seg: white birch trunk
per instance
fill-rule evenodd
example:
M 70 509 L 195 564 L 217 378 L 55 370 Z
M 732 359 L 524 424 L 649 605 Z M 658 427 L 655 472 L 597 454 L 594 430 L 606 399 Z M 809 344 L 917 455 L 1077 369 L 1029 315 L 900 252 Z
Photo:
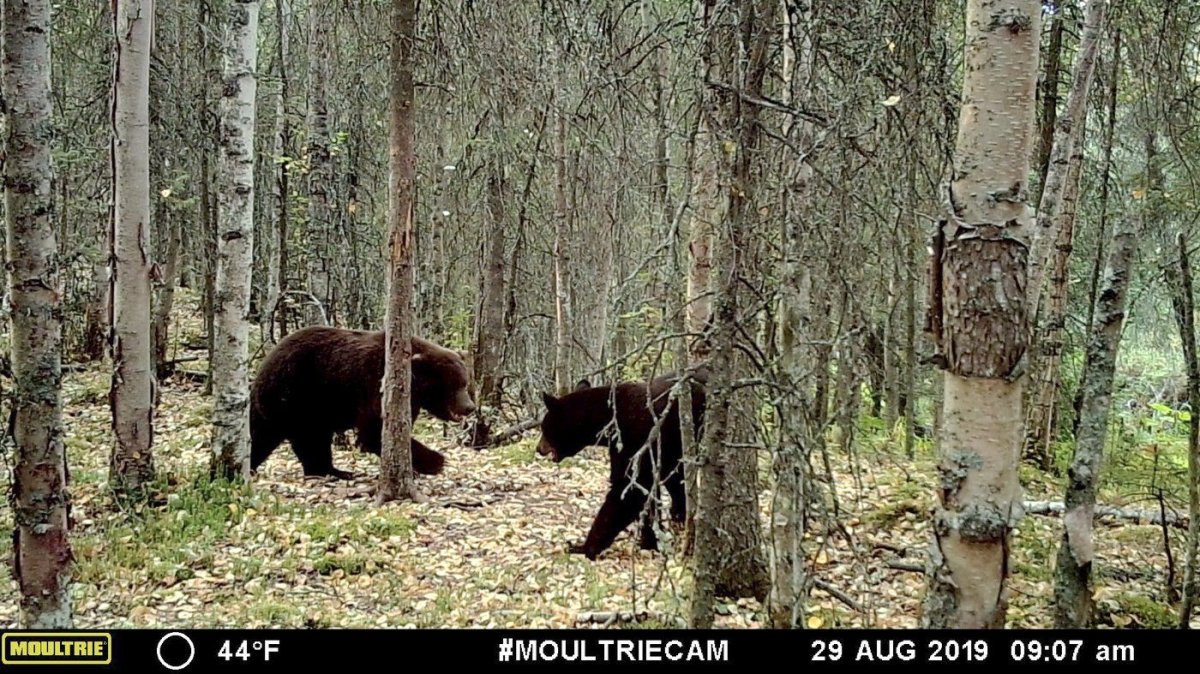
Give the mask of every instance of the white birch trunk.
M 111 349 L 113 364 L 111 399 L 115 442 L 110 464 L 110 484 L 117 493 L 138 491 L 155 475 L 152 454 L 154 381 L 151 320 L 151 250 L 149 158 L 149 70 L 154 0 L 117 0 L 114 14 L 115 58 L 113 101 L 113 167 L 114 175 L 112 257 Z
M 62 313 L 56 241 L 52 220 L 50 128 L 51 122 L 50 0 L 5 0 L 0 10 L 3 52 L 0 56 L 0 84 L 8 103 L 2 162 L 7 236 L 8 290 L 10 294 L 15 455 L 12 502 L 15 527 L 12 552 L 13 574 L 20 591 L 20 627 L 25 628 L 58 629 L 72 626 L 69 565 L 70 559 L 66 458 L 63 440 L 61 382 Z
M 930 583 L 921 622 L 927 627 L 1002 628 L 1006 616 L 1009 536 L 1019 512 L 1017 471 L 1022 428 L 1022 394 L 1029 322 L 1026 301 L 1027 255 L 1032 219 L 1026 200 L 1033 134 L 1041 13 L 1038 0 L 968 0 L 966 16 L 965 69 L 960 120 L 947 217 L 935 250 L 931 321 L 944 364 L 944 419 L 940 444 L 941 498 L 934 520 L 930 559 Z
M 252 276 L 253 239 L 255 98 L 257 86 L 257 37 L 259 0 L 235 0 L 229 5 L 225 32 L 218 171 L 218 231 L 213 354 L 213 446 L 211 473 L 229 478 L 249 478 L 249 384 L 248 363 L 249 305 Z

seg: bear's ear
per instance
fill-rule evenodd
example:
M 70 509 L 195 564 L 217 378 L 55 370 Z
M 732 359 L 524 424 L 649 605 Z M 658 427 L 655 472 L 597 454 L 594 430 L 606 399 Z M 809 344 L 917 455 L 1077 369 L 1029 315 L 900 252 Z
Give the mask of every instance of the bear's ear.
M 542 394 L 542 398 L 545 405 L 548 410 L 553 410 L 558 406 L 559 400 L 554 396 L 548 393 L 544 392 Z
M 586 389 L 591 388 L 590 382 L 586 379 L 581 379 L 576 385 L 574 389 L 576 391 L 578 391 Z

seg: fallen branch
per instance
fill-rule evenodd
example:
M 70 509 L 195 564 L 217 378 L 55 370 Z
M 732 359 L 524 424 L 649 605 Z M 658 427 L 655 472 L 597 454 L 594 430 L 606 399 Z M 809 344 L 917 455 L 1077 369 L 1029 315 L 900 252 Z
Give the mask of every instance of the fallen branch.
M 845 604 L 853 610 L 860 613 L 864 611 L 861 606 L 853 598 L 830 583 L 821 579 L 817 578 L 814 581 L 814 585 L 818 588 L 829 594 L 840 601 Z
M 677 618 L 653 611 L 640 611 L 636 613 L 627 611 L 609 611 L 607 612 L 587 612 L 578 614 L 575 620 L 576 624 L 599 624 L 605 627 L 618 623 L 638 623 L 653 620 L 665 624 L 681 624 Z
M 1145 524 L 1162 524 L 1164 517 L 1162 513 L 1134 508 L 1122 508 L 1098 504 L 1095 508 L 1095 517 L 1108 517 L 1133 521 Z M 1040 501 L 1025 501 L 1023 506 L 1026 513 L 1041 515 L 1061 515 L 1065 509 L 1062 502 Z M 1166 512 L 1165 517 L 1166 523 L 1170 526 L 1178 528 L 1188 528 L 1189 517 Z
M 492 447 L 498 447 L 518 438 L 526 432 L 540 426 L 540 418 L 532 418 L 520 422 L 501 431 L 493 436 L 489 444 Z

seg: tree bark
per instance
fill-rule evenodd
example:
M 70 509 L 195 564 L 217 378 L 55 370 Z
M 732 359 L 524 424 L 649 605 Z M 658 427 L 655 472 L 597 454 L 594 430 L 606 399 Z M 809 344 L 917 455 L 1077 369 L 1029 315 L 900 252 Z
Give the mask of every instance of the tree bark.
M 754 216 L 754 162 L 760 133 L 757 107 L 744 101 L 739 93 L 759 98 L 769 61 L 768 50 L 779 0 L 742 0 L 726 11 L 707 3 L 704 16 L 711 40 L 705 52 L 708 82 L 733 82 L 734 91 L 709 89 L 705 113 L 712 119 L 713 140 L 720 143 L 720 173 L 725 179 L 724 199 L 728 204 L 728 217 L 715 231 L 712 266 L 719 276 L 713 285 L 712 346 L 704 434 L 699 447 L 693 564 L 694 585 L 689 624 L 694 628 L 712 627 L 714 596 L 753 596 L 765 601 L 771 585 L 761 546 L 754 454 L 731 446 L 737 420 L 730 410 L 735 399 L 733 385 L 737 364 L 736 340 L 739 332 L 738 297 Z
M 788 393 L 780 405 L 780 434 L 772 458 L 773 487 L 770 520 L 770 552 L 771 589 L 769 600 L 771 624 L 778 628 L 800 627 L 804 609 L 806 562 L 802 546 L 807 518 L 806 470 L 812 435 L 809 419 L 810 372 L 815 359 L 811 318 L 813 314 L 809 248 L 802 215 L 811 208 L 809 190 L 814 172 L 807 160 L 801 160 L 791 169 L 783 195 L 785 233 L 779 327 L 780 370 Z M 784 5 L 783 10 L 783 73 L 785 101 L 794 106 L 793 94 L 812 88 L 813 47 L 811 18 L 808 12 L 797 8 L 794 21 Z M 810 124 L 802 120 L 785 125 L 784 131 L 799 148 L 807 149 L 812 143 Z
M 154 318 L 154 334 L 155 368 L 157 379 L 162 380 L 169 376 L 174 369 L 170 362 L 168 353 L 170 320 L 173 308 L 182 233 L 178 218 L 173 214 L 171 205 L 163 202 L 159 211 L 161 221 L 158 226 L 166 228 L 167 248 L 163 265 L 162 284 L 158 290 Z
M 487 184 L 487 202 L 490 221 L 487 243 L 487 252 L 484 263 L 474 364 L 474 371 L 479 383 L 479 403 L 483 412 L 498 409 L 501 401 L 500 380 L 500 368 L 505 336 L 504 328 L 505 266 L 505 216 L 503 196 L 505 190 L 501 161 L 495 160 Z
M 1073 157 L 1083 157 L 1075 153 L 1076 146 L 1080 144 L 1086 124 L 1087 100 L 1094 71 L 1100 37 L 1104 31 L 1106 2 L 1088 2 L 1083 31 L 1080 41 L 1080 47 L 1072 79 L 1072 86 L 1063 115 L 1056 122 L 1053 145 L 1041 200 L 1039 204 L 1029 261 L 1028 305 L 1034 317 L 1039 310 L 1045 266 L 1049 258 L 1051 247 L 1058 238 L 1058 232 L 1062 225 L 1062 200 L 1070 172 Z
M 291 141 L 292 133 L 288 107 L 290 88 L 289 74 L 291 9 L 289 0 L 276 0 L 276 74 L 280 81 L 276 102 L 277 113 L 274 140 L 273 158 L 277 165 L 274 186 L 274 210 L 273 227 L 266 240 L 267 280 L 266 305 L 261 313 L 261 326 L 265 330 L 267 342 L 273 342 L 275 338 L 275 325 L 281 298 L 286 290 L 289 183 Z M 281 334 L 286 334 L 286 320 L 281 323 Z
M 1068 474 L 1062 539 L 1057 556 L 1055 574 L 1055 626 L 1061 628 L 1084 627 L 1090 622 L 1092 606 L 1092 564 L 1094 560 L 1093 522 L 1097 488 L 1108 426 L 1113 382 L 1124 323 L 1127 298 L 1139 236 L 1136 219 L 1126 219 L 1118 227 L 1108 260 L 1103 288 L 1097 301 L 1094 323 L 1091 327 L 1084 366 L 1086 381 L 1074 456 Z M 1147 200 L 1157 201 L 1151 193 L 1161 186 L 1162 178 L 1156 164 L 1155 134 L 1151 131 L 1144 139 L 1150 187 L 1147 193 Z
M 1009 538 L 1019 508 L 1018 459 L 1021 436 L 1022 369 L 1029 337 L 1026 295 L 1028 230 L 1032 224 L 1026 189 L 1032 146 L 1041 10 L 1038 0 L 967 0 L 965 72 L 953 177 L 948 196 L 951 211 L 941 229 L 933 261 L 931 323 L 944 369 L 944 414 L 939 445 L 941 486 L 931 542 L 929 585 L 921 621 L 924 627 L 991 628 L 1003 626 L 1006 612 Z
M 12 563 L 20 594 L 20 627 L 27 629 L 60 629 L 72 626 L 68 477 L 62 425 L 61 362 L 62 331 L 61 286 L 52 209 L 50 7 L 49 0 L 4 0 L 0 10 L 3 52 L 0 56 L 0 87 L 7 101 L 2 167 L 7 235 L 7 261 L 12 363 L 14 385 L 12 427 L 15 455 L 11 503 L 14 521 Z
M 385 369 L 383 383 L 383 438 L 378 489 L 379 503 L 403 499 L 419 500 L 412 464 L 411 443 L 411 348 L 413 291 L 412 262 L 416 170 L 415 141 L 414 49 L 416 36 L 416 0 L 393 0 L 392 9 L 388 223 L 389 273 L 386 331 Z
M 555 201 L 553 255 L 554 259 L 553 276 L 555 315 L 554 373 L 556 394 L 562 395 L 569 389 L 572 363 L 570 356 L 572 351 L 570 338 L 573 315 L 570 304 L 569 274 L 570 264 L 569 246 L 567 240 L 569 221 L 567 197 L 566 142 L 566 123 L 565 112 L 556 111 L 555 158 Z
M 113 98 L 113 146 L 114 198 L 112 248 L 112 326 L 111 345 L 113 369 L 110 397 L 115 441 L 110 463 L 109 485 L 119 494 L 132 494 L 141 490 L 154 477 L 152 424 L 154 375 L 151 347 L 151 261 L 150 192 L 148 135 L 149 125 L 149 73 L 153 0 L 117 0 L 114 14 L 115 58 Z
M 1049 282 L 1050 292 L 1034 352 L 1034 365 L 1032 369 L 1036 384 L 1031 406 L 1025 421 L 1025 433 L 1024 444 L 1026 455 L 1036 457 L 1043 470 L 1049 470 L 1053 462 L 1053 442 L 1060 378 L 1061 357 L 1063 352 L 1066 314 L 1070 275 L 1069 261 L 1073 248 L 1074 227 L 1083 163 L 1083 140 L 1082 135 L 1070 163 L 1069 174 L 1062 198 L 1061 221 Z M 1086 125 L 1086 114 L 1081 123 Z
M 248 479 L 250 474 L 249 393 L 249 308 L 253 266 L 255 133 L 257 78 L 257 37 L 259 0 L 235 0 L 228 5 L 224 49 L 224 69 L 221 106 L 218 207 L 219 229 L 215 300 L 213 367 L 213 446 L 210 469 L 212 475 L 230 479 Z
M 331 13 L 337 10 L 335 6 L 317 2 L 308 8 L 309 16 L 308 76 L 307 147 L 308 172 L 305 178 L 308 196 L 308 242 L 306 254 L 308 291 L 311 296 L 310 302 L 305 304 L 304 317 L 306 325 L 323 324 L 333 320 L 335 308 L 331 306 L 333 283 L 331 252 L 333 231 L 333 208 L 329 192 L 334 182 L 332 174 L 328 102 L 327 97 L 332 78 L 330 72 L 333 50 Z
M 1180 333 L 1188 379 L 1188 400 L 1192 412 L 1189 425 L 1188 463 L 1189 475 L 1189 526 L 1185 549 L 1185 570 L 1179 614 L 1179 628 L 1188 629 L 1195 604 L 1200 597 L 1200 517 L 1200 415 L 1195 412 L 1200 409 L 1200 362 L 1198 358 L 1195 331 L 1193 279 L 1187 249 L 1187 239 L 1180 233 L 1178 237 L 1179 261 L 1179 271 L 1174 276 L 1173 295 L 1175 314 Z
M 1040 205 L 1042 195 L 1045 190 L 1056 124 L 1064 28 L 1065 8 L 1060 4 L 1051 16 L 1050 36 L 1044 70 L 1044 78 L 1041 85 L 1041 100 L 1042 106 L 1039 124 L 1040 140 L 1038 149 L 1039 193 L 1037 201 Z

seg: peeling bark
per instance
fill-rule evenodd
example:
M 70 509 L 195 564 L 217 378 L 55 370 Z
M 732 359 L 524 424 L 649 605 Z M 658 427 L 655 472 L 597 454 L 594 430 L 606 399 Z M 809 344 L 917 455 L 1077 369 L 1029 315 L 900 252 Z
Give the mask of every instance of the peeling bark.
M 6 98 L 7 110 L 1 156 L 7 236 L 6 255 L 11 312 L 10 316 L 13 389 L 12 429 L 15 453 L 11 502 L 14 522 L 12 558 L 13 576 L 20 591 L 20 627 L 27 629 L 58 629 L 71 627 L 69 505 L 66 453 L 63 440 L 61 380 L 62 307 L 51 181 L 51 119 L 50 2 L 46 0 L 5 0 L 0 8 L 0 45 L 0 87 Z
M 942 350 L 944 397 L 943 423 L 939 440 L 941 486 L 931 545 L 929 586 L 922 618 L 923 627 L 994 628 L 1004 625 L 1007 597 L 1009 535 L 1019 511 L 1018 456 L 1021 437 L 1023 370 L 1028 337 L 1026 283 L 1031 214 L 1026 202 L 1029 161 L 1031 155 L 1041 9 L 1037 0 L 969 0 L 967 4 L 964 86 L 953 178 L 949 186 L 950 218 L 942 227 L 943 247 L 931 264 L 942 266 L 934 276 L 940 293 L 931 303 L 941 316 L 929 322 L 941 328 L 935 337 Z

